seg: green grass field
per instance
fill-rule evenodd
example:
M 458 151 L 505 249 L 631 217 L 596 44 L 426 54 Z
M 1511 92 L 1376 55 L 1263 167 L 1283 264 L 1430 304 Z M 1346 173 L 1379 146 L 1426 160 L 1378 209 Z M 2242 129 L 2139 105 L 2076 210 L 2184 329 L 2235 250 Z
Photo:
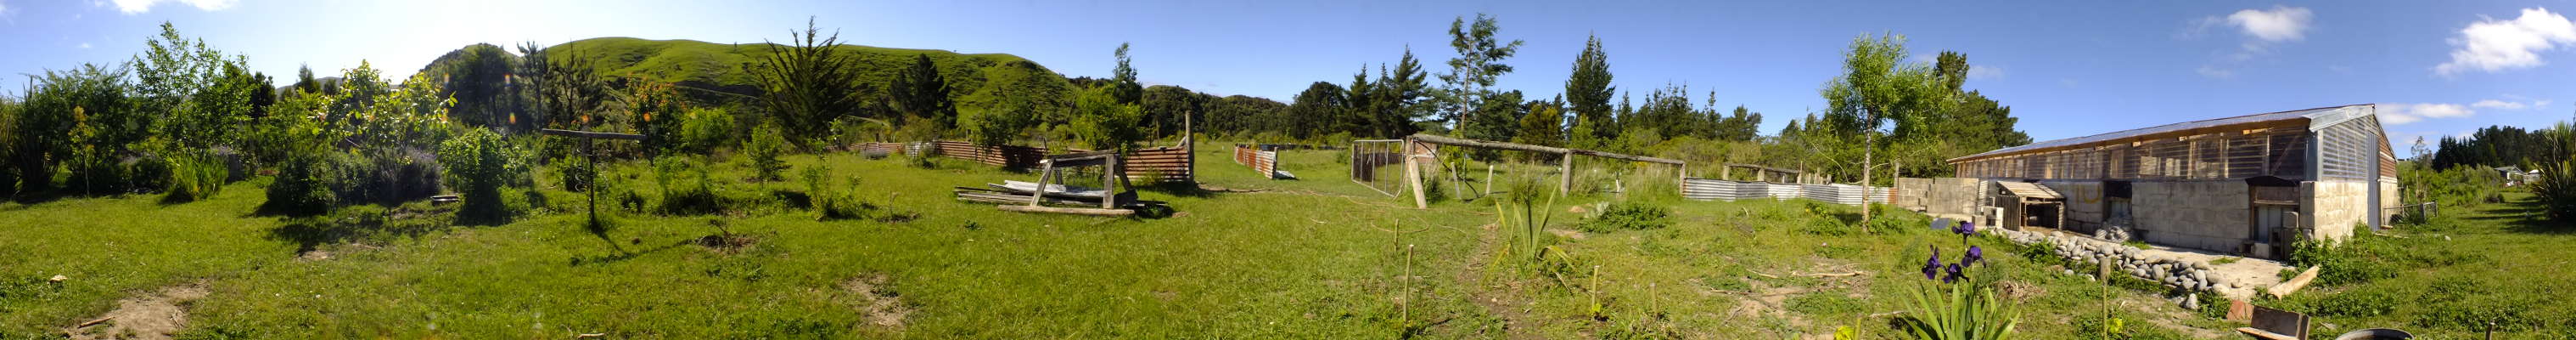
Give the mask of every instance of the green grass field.
M 615 338 L 1650 338 L 1730 339 L 1816 336 L 1847 326 L 1869 339 L 1903 338 L 1888 325 L 1905 310 L 1905 294 L 1928 282 L 1915 270 L 1934 245 L 1955 260 L 1961 238 L 1929 229 L 1920 214 L 1894 212 L 1875 233 L 1858 233 L 1856 208 L 1799 202 L 1684 202 L 1649 194 L 1645 180 L 1605 181 L 1607 174 L 1579 181 L 1587 188 L 1631 184 L 1630 194 L 1588 194 L 1557 200 L 1547 238 L 1570 255 L 1546 267 L 1517 257 L 1490 201 L 1445 200 L 1423 210 L 1350 181 L 1342 151 L 1283 151 L 1283 166 L 1304 179 L 1270 181 L 1231 161 L 1225 146 L 1200 146 L 1199 180 L 1215 190 L 1154 189 L 1142 196 L 1170 203 L 1179 213 L 1163 218 L 1112 218 L 1012 213 L 952 200 L 947 188 L 1035 176 L 948 161 L 931 170 L 844 154 L 793 158 L 798 169 L 827 163 L 858 197 L 913 220 L 816 220 L 813 214 L 776 202 L 699 217 L 618 212 L 605 235 L 585 231 L 580 194 L 540 189 L 541 208 L 514 222 L 493 226 L 445 226 L 442 208 L 423 204 L 371 211 L 390 216 L 381 231 L 318 238 L 306 228 L 323 221 L 254 215 L 264 180 L 233 184 L 212 200 L 166 206 L 150 195 L 0 204 L 0 338 L 49 338 L 168 287 L 202 286 L 207 295 L 184 303 L 187 338 L 564 338 L 593 333 Z M 2545 294 L 2572 282 L 2563 275 L 2532 278 L 2511 268 L 2563 268 L 2568 233 L 2531 232 L 2511 204 L 2498 204 L 2405 232 L 2408 246 L 2490 251 L 2494 254 L 2361 284 L 2319 288 L 2281 303 L 2309 309 L 2337 297 L 2383 290 L 2409 300 L 2387 314 L 2319 319 L 2343 327 L 2386 324 L 2450 338 L 2478 334 L 2429 320 L 2454 305 L 2532 307 L 2510 312 L 2537 321 L 2498 338 L 2561 337 L 2572 300 Z M 1967 240 L 1987 248 L 1991 264 L 1971 274 L 2008 288 L 2028 338 L 2078 338 L 2105 313 L 2124 319 L 2137 338 L 2228 338 L 2233 324 L 2159 300 L 2159 292 L 2110 287 L 2053 270 L 2054 260 L 2024 256 L 1996 238 Z M 1577 233 L 1575 204 L 1592 210 L 1618 198 L 1673 207 L 1672 227 Z M 745 161 L 714 162 L 728 196 L 757 198 L 805 189 L 798 181 L 748 182 Z M 639 163 L 614 166 L 616 186 L 649 192 L 656 186 Z M 2474 288 L 2459 302 L 2417 303 L 2415 292 Z M 710 245 L 710 235 L 747 237 L 747 246 Z M 2461 285 L 2445 277 L 2508 277 Z

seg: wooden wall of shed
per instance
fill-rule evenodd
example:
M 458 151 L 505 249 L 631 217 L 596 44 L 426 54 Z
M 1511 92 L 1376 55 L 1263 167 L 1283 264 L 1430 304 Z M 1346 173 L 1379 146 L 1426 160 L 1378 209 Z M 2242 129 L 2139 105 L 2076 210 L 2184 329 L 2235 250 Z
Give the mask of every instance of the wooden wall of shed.
M 2142 139 L 2096 146 L 2021 154 L 1966 161 L 1953 164 L 1959 176 L 1978 178 L 2054 179 L 2170 180 L 2239 179 L 2260 176 L 2273 176 L 2296 180 L 2310 179 L 2306 153 L 2312 135 L 2302 128 L 2292 126 L 2276 126 L 2253 129 L 2220 131 L 2188 136 Z

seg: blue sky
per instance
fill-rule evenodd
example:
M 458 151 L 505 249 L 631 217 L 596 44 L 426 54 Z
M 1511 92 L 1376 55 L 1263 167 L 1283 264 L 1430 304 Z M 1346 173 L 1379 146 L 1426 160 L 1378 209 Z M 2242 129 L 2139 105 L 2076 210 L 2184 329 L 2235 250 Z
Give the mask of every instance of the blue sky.
M 1451 19 L 1483 12 L 1500 17 L 1502 37 L 1527 41 L 1499 86 L 1543 97 L 1558 94 L 1587 33 L 1603 38 L 1620 88 L 1642 94 L 1669 83 L 1689 85 L 1696 101 L 1714 91 L 1718 102 L 1766 113 L 1765 133 L 1824 104 L 1815 91 L 1838 71 L 1840 54 L 1855 35 L 1886 32 L 1904 34 L 1921 61 L 1944 49 L 1966 53 L 1975 68 L 1968 86 L 2015 108 L 2024 129 L 2039 140 L 2063 138 L 2187 120 L 2355 103 L 2381 103 L 2401 155 L 2412 137 L 2460 134 L 2486 125 L 2542 126 L 2571 116 L 2576 88 L 2576 29 L 2566 17 L 2576 4 L 2565 1 L 2312 2 L 2069 2 L 2055 1 L 1939 2 L 1710 2 L 1104 1 L 522 1 L 0 0 L 0 94 L 20 91 L 27 73 L 129 59 L 163 20 L 226 51 L 248 55 L 253 68 L 286 78 L 306 63 L 327 75 L 366 59 L 395 76 L 405 76 L 439 54 L 470 43 L 558 42 L 605 35 L 740 43 L 781 38 L 811 15 L 852 44 L 1018 54 L 1070 75 L 1104 76 L 1111 68 L 1110 52 L 1119 42 L 1134 42 L 1134 62 L 1145 82 L 1287 100 L 1312 81 L 1346 82 L 1360 67 L 1393 62 L 1409 46 L 1436 73 L 1452 54 L 1444 31 Z

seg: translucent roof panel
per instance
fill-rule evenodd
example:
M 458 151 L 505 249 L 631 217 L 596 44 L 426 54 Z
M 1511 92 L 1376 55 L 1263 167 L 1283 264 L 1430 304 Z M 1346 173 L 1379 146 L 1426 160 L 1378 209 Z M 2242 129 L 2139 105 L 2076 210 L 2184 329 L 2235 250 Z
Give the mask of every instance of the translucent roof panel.
M 2363 115 L 2372 114 L 2371 104 L 2360 104 L 2256 114 L 2169 124 L 2080 137 L 2052 140 L 1953 158 L 1947 161 L 1953 162 L 2027 152 L 2121 141 L 2134 138 L 2162 133 L 2195 129 L 2299 119 L 2326 120 L 2336 122 Z

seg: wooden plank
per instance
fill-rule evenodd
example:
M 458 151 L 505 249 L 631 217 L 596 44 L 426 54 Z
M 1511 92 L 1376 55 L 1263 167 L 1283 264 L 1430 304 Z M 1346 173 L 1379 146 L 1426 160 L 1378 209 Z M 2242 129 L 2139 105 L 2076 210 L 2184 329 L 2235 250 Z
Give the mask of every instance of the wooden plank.
M 1068 208 L 1037 206 L 1007 205 L 997 205 L 998 209 L 1006 211 L 1044 213 L 1054 213 L 1099 216 L 1127 216 L 1135 214 L 1133 210 L 1123 209 L 1081 208 Z
M 2290 280 L 2266 289 L 2266 292 L 2276 297 L 2283 297 L 2298 290 L 2311 283 L 2316 277 L 2321 269 L 2321 266 L 2312 266 Z
M 2297 337 L 2270 332 L 2250 327 L 2240 327 L 2235 329 L 2241 333 L 2261 339 L 2274 340 L 2302 340 Z

